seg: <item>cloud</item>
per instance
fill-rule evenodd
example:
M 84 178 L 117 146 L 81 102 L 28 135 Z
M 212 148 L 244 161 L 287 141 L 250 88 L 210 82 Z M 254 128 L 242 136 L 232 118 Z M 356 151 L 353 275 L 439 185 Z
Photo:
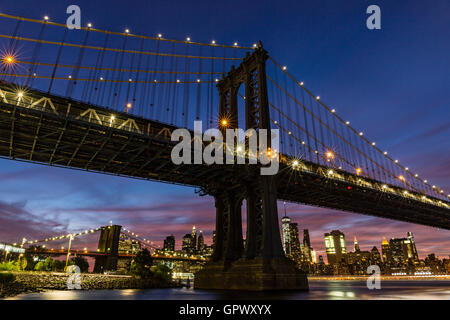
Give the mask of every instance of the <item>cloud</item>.
M 56 231 L 66 233 L 66 228 L 63 222 L 54 221 L 40 218 L 34 215 L 26 209 L 26 202 L 16 203 L 8 203 L 0 201 L 0 230 L 1 240 L 9 242 L 21 242 L 22 238 L 26 237 L 28 240 L 46 237 L 50 234 L 54 234 Z

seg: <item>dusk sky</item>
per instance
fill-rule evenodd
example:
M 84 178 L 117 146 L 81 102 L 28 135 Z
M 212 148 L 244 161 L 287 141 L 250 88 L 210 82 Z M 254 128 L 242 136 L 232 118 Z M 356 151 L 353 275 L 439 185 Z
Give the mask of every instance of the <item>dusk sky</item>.
M 334 107 L 342 118 L 350 120 L 355 128 L 363 131 L 367 137 L 422 177 L 450 194 L 450 42 L 447 34 L 450 29 L 450 4 L 449 0 L 419 1 L 365 1 L 361 0 L 275 1 L 148 1 L 129 0 L 125 1 L 48 1 L 22 0 L 2 2 L 0 12 L 39 19 L 48 14 L 52 21 L 65 22 L 67 5 L 80 5 L 83 25 L 92 22 L 97 28 L 118 31 L 128 27 L 136 34 L 155 35 L 162 32 L 166 38 L 183 39 L 188 35 L 197 41 L 230 44 L 236 41 L 241 45 L 251 45 L 261 39 L 266 50 L 311 90 L 321 96 L 321 100 Z M 193 225 L 204 232 L 209 245 L 215 222 L 215 211 L 212 198 L 197 196 L 192 188 L 77 171 L 0 159 L 0 241 L 19 242 L 23 237 L 34 239 L 78 231 L 107 224 L 111 221 L 133 230 L 160 245 L 165 236 L 174 234 L 179 245 L 184 234 L 189 232 Z M 361 249 L 380 248 L 382 238 L 405 237 L 408 230 L 414 232 L 420 259 L 433 252 L 442 257 L 450 255 L 450 231 L 351 213 L 287 203 L 287 212 L 300 229 L 309 228 L 314 249 L 324 256 L 323 234 L 337 228 L 345 233 L 348 247 L 352 247 L 354 235 L 358 238 Z M 381 7 L 381 30 L 367 30 L 365 9 L 373 3 Z M 283 203 L 279 203 L 279 217 L 284 214 Z

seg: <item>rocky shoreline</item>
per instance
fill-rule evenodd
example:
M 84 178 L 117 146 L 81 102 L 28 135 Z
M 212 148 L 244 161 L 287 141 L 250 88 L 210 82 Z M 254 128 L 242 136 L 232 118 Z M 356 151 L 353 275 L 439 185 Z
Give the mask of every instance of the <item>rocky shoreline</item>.
M 46 272 L 13 272 L 16 278 L 14 281 L 0 289 L 0 298 L 4 298 L 14 296 L 23 293 L 41 292 L 45 290 L 69 290 L 67 287 L 67 280 L 70 275 L 66 273 Z M 81 290 L 117 289 L 139 289 L 162 288 L 176 287 L 177 285 L 173 283 L 167 283 L 159 279 L 140 279 L 132 276 L 93 274 L 81 274 Z

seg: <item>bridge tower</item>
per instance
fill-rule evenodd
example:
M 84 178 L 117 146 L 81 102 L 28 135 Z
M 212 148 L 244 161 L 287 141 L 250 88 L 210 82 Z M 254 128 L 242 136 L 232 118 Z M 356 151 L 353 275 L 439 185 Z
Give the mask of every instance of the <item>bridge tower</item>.
M 204 268 L 195 275 L 195 288 L 207 289 L 270 290 L 290 289 L 307 290 L 308 286 L 306 275 L 300 272 L 292 261 L 285 257 L 282 247 L 278 219 L 276 182 L 274 176 L 260 175 L 259 165 L 246 165 L 244 171 L 232 172 L 221 181 L 216 180 L 203 189 L 205 193 L 214 196 L 216 211 L 216 229 L 215 250 L 211 262 L 207 263 Z M 227 119 L 226 129 L 238 129 L 238 93 L 241 85 L 245 86 L 245 129 L 267 129 L 270 144 L 270 119 L 266 77 L 266 63 L 268 56 L 260 41 L 252 54 L 248 53 L 242 63 L 236 68 L 232 67 L 231 71 L 217 83 L 220 98 L 219 113 L 221 119 Z M 242 230 L 242 203 L 245 198 L 247 209 L 246 215 L 247 221 L 246 240 L 244 245 Z
M 119 244 L 120 236 L 121 226 L 117 225 L 108 226 L 102 227 L 101 233 L 99 238 L 98 247 L 98 252 L 106 255 L 96 257 L 95 259 L 94 272 L 98 273 L 102 273 L 106 271 L 113 271 L 117 269 Z

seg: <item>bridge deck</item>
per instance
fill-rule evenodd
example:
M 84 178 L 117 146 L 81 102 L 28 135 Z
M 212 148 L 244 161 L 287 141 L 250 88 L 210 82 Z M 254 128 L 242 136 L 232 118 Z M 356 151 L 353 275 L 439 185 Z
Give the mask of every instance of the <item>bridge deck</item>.
M 25 95 L 19 99 L 11 86 L 6 83 L 0 83 L 0 157 L 49 165 L 191 186 L 206 187 L 213 182 L 221 180 L 225 182 L 248 175 L 249 166 L 239 165 L 174 165 L 171 160 L 171 150 L 175 143 L 170 141 L 170 134 L 176 127 L 99 107 L 47 94 L 33 90 L 27 90 Z M 283 200 L 410 222 L 446 229 L 450 229 L 450 206 L 448 202 L 417 193 L 407 192 L 400 188 L 345 172 L 334 171 L 332 175 L 328 174 L 329 168 L 302 161 L 299 166 L 292 168 L 290 157 L 282 156 L 279 172 L 276 177 L 278 188 L 278 198 Z

